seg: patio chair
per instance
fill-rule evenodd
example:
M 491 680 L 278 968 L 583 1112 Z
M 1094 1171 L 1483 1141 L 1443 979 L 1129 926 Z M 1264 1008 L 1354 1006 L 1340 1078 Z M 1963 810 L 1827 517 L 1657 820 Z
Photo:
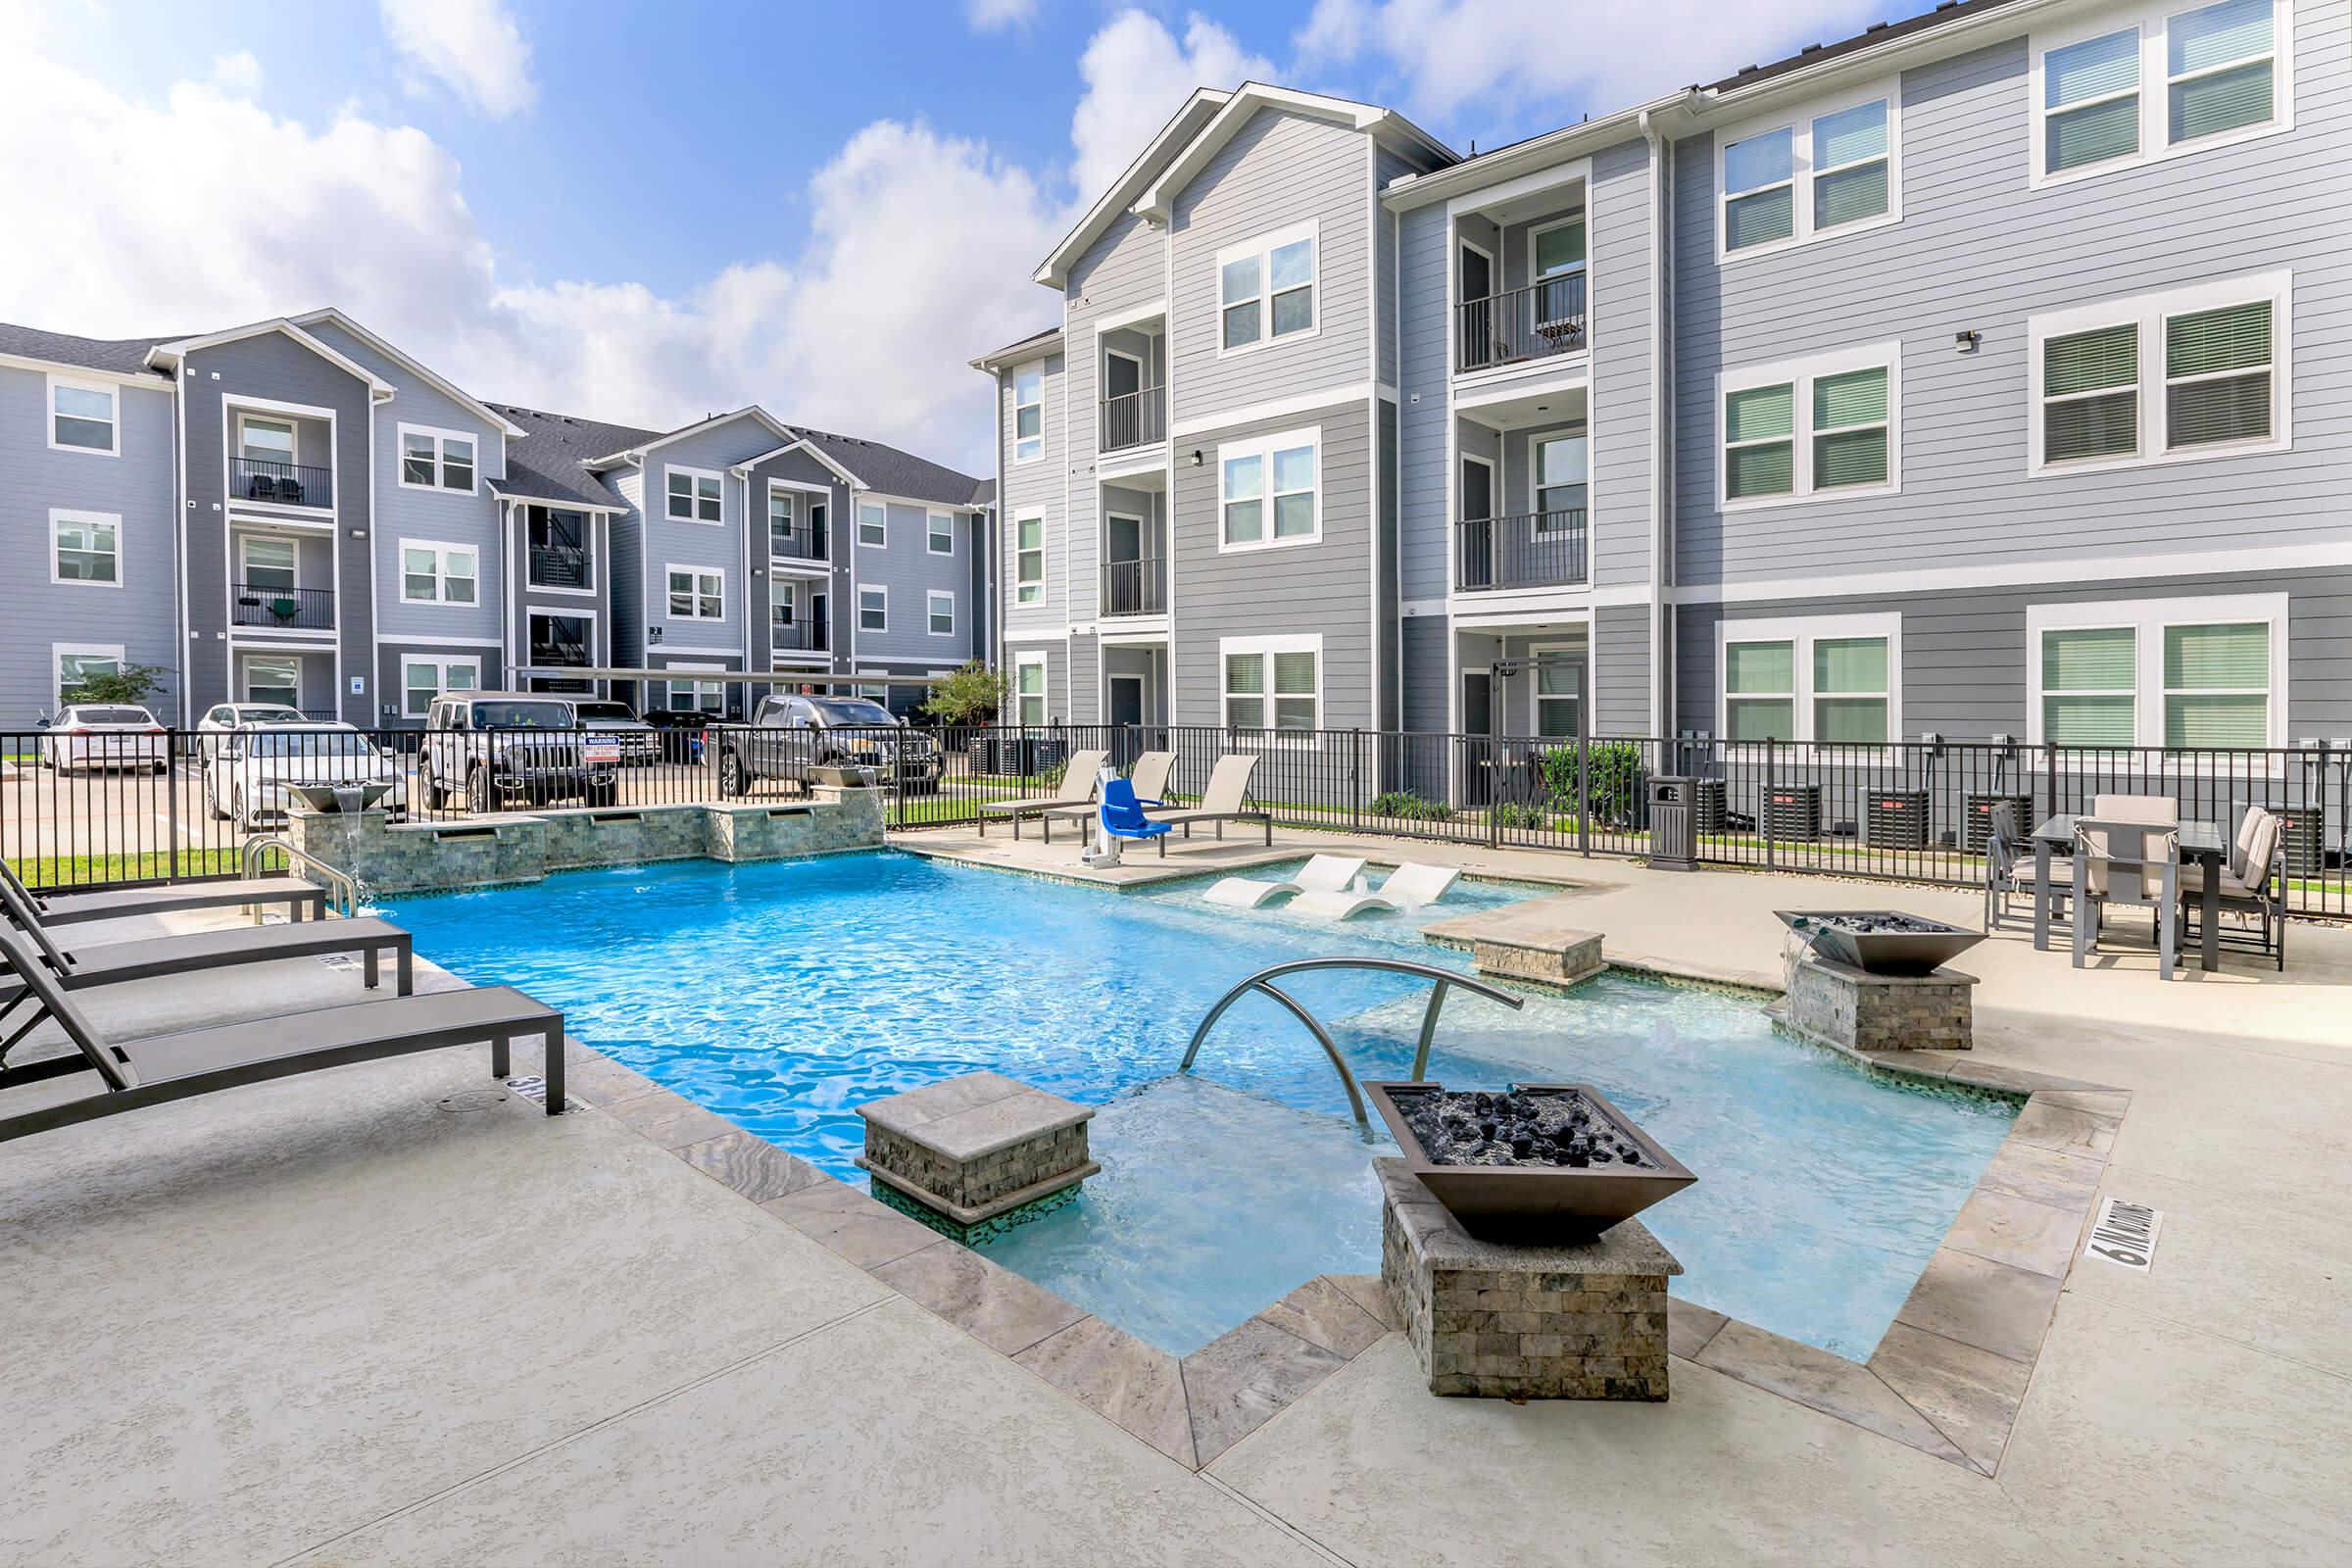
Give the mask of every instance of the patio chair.
M 1207 902 L 1234 907 L 1255 908 L 1281 898 L 1290 898 L 1315 892 L 1342 892 L 1351 886 L 1366 864 L 1365 858 L 1315 855 L 1293 880 L 1277 881 L 1234 876 L 1221 879 L 1202 894 Z
M 1154 822 L 1146 815 L 1131 780 L 1114 777 L 1103 783 L 1103 797 L 1100 808 L 1101 820 L 1105 833 L 1113 839 L 1159 840 L 1159 853 L 1164 857 L 1164 840 L 1170 829 L 1165 823 Z
M 1386 878 L 1381 888 L 1371 893 L 1322 892 L 1301 895 L 1291 906 L 1296 911 L 1342 921 L 1373 910 L 1397 911 L 1440 901 L 1459 878 L 1459 870 L 1406 861 Z
M 1148 808 L 1160 806 L 1175 760 L 1174 753 L 1167 751 L 1148 751 L 1138 756 L 1128 775 L 1140 803 Z M 1092 823 L 1096 816 L 1096 808 L 1091 801 L 1077 805 L 1048 808 L 1037 813 L 1047 842 L 1051 842 L 1052 827 L 1056 820 Z
M 977 823 L 982 837 L 991 818 L 1008 818 L 1013 824 L 1015 840 L 1019 838 L 1022 817 L 1038 815 L 1053 808 L 1080 806 L 1092 816 L 1092 803 L 1098 778 L 1108 753 L 1102 750 L 1073 752 L 1054 794 L 981 805 Z
M 2177 797 L 2120 794 L 2101 794 L 2093 797 L 2089 816 L 2108 822 L 2142 823 L 2168 827 L 2177 826 L 2180 820 Z
M 2073 964 L 2080 968 L 2098 940 L 2106 907 L 2117 905 L 2152 907 L 2161 978 L 2171 980 L 2177 959 L 2179 931 L 2178 909 L 2180 875 L 2177 828 L 2151 822 L 2080 817 L 2076 822 L 2074 857 Z
M 2251 940 L 2232 941 L 2227 928 L 2220 935 L 2225 945 L 2273 956 L 2277 970 L 2282 973 L 2287 923 L 2284 912 L 2284 837 L 2279 818 L 2262 807 L 2252 807 L 2246 813 L 2229 865 L 2219 869 L 2218 905 L 2222 913 L 2255 917 L 2257 924 Z M 2183 930 L 2196 926 L 2204 889 L 2205 867 L 2194 865 L 2182 867 L 2179 895 Z
M 1986 853 L 1986 924 L 1992 929 L 2002 929 L 2012 897 L 2021 895 L 2032 901 L 2042 893 L 2033 848 L 2016 843 L 2009 835 L 2007 812 L 1997 811 L 1990 814 Z M 2049 893 L 2054 908 L 2071 896 L 2071 873 L 2053 868 Z
M 44 924 L 51 926 L 172 911 L 263 905 L 286 905 L 291 920 L 324 918 L 326 890 L 288 875 L 212 881 L 173 886 L 86 893 L 36 893 L 26 887 L 4 861 L 0 861 L 0 877 Z
M 1245 806 L 1250 780 L 1259 759 L 1254 755 L 1229 754 L 1217 760 L 1198 807 L 1169 808 L 1152 813 L 1153 819 L 1182 829 L 1189 840 L 1191 827 L 1197 823 L 1214 823 L 1219 841 L 1223 839 L 1223 823 L 1234 820 L 1252 820 L 1263 824 L 1265 845 L 1271 845 L 1271 812 Z
M 98 1073 L 104 1091 L 0 1117 L 0 1142 L 214 1091 L 336 1066 L 485 1040 L 492 1045 L 491 1075 L 503 1079 L 510 1073 L 512 1042 L 536 1036 L 544 1040 L 545 1113 L 556 1116 L 564 1107 L 564 1014 L 509 987 L 476 988 L 366 1002 L 125 1041 L 111 1041 L 95 1027 L 27 943 L 0 929 L 0 961 L 26 983 L 35 1002 L 35 1020 L 55 1019 L 76 1051 L 0 1069 L 0 1090 L 87 1070 Z
M 277 482 L 272 474 L 255 473 L 250 476 L 248 488 L 248 499 L 266 502 L 274 502 L 277 498 Z
M 299 481 L 291 477 L 282 477 L 277 482 L 278 500 L 284 505 L 302 505 L 304 501 L 304 487 Z

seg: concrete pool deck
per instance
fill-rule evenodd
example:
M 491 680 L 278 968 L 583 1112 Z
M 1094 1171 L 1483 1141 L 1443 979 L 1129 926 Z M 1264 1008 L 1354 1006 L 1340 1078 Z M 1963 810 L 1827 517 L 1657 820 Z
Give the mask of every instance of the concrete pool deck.
M 2160 985 L 2150 956 L 2128 948 L 2082 972 L 2010 932 L 1973 952 L 1983 1062 L 2131 1089 L 2099 1190 L 2165 1210 L 2155 1267 L 2144 1275 L 2071 1256 L 2007 1446 L 1989 1478 L 1683 1357 L 1666 1406 L 1539 1405 L 1431 1398 L 1396 1334 L 1374 1339 L 1196 1472 L 1056 1386 L 1090 1345 L 1032 1353 L 1077 1326 L 1004 1319 L 995 1344 L 951 1325 L 960 1286 L 947 1262 L 853 1261 L 857 1226 L 770 1212 L 838 1202 L 797 1190 L 756 1202 L 766 1161 L 686 1111 L 607 1086 L 601 1108 L 553 1120 L 487 1078 L 487 1051 L 463 1050 L 260 1086 L 0 1146 L 0 1459 L 15 1482 L 0 1540 L 2 1562 L 1488 1562 L 1500 1541 L 1537 1562 L 1550 1541 L 1686 1560 L 2320 1561 L 2352 1553 L 2351 1224 L 2334 1203 L 2352 1170 L 2352 932 L 2301 925 L 2286 976 L 2236 957 L 2218 975 Z M 1364 853 L 1585 884 L 1516 911 L 1602 933 L 1607 955 L 1777 983 L 1781 934 L 1770 908 L 1874 902 L 1975 922 L 1969 895 L 1733 872 L 1671 876 L 1620 861 L 1364 840 Z M 93 1010 L 125 1034 L 359 997 L 357 974 L 312 962 L 120 989 Z M 1222 855 L 1170 854 L 1190 873 L 1237 868 L 1263 846 L 1227 841 Z M 1272 859 L 1293 859 L 1337 840 L 1278 834 Z M 142 934 L 124 921 L 83 940 Z M 420 986 L 455 984 L 420 962 Z

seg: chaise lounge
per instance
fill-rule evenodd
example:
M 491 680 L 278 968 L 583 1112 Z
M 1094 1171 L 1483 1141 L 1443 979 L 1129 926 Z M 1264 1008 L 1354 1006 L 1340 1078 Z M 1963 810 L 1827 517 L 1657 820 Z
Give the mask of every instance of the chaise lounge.
M 1295 897 L 1313 892 L 1342 892 L 1351 885 L 1366 863 L 1364 858 L 1315 855 L 1292 880 L 1274 881 L 1237 876 L 1223 878 L 1203 893 L 1206 902 L 1239 908 L 1258 908 L 1277 899 Z
M 1138 800 L 1148 808 L 1160 803 L 1175 762 L 1174 753 L 1166 751 L 1147 751 L 1138 756 L 1129 772 L 1129 781 Z M 1097 818 L 1097 808 L 1091 801 L 1076 805 L 1050 808 L 1038 812 L 1046 841 L 1050 843 L 1053 826 L 1056 820 L 1091 825 Z
M 1342 890 L 1302 893 L 1292 905 L 1293 910 L 1342 921 L 1372 910 L 1401 910 L 1440 901 L 1460 876 L 1459 870 L 1407 861 L 1392 872 L 1377 891 L 1359 894 Z
M 289 875 L 207 881 L 181 885 L 81 893 L 36 892 L 26 886 L 5 862 L 0 860 L 0 877 L 46 925 L 57 925 L 172 911 L 266 905 L 285 905 L 292 920 L 324 918 L 326 890 Z
M 1199 805 L 1189 808 L 1174 808 L 1149 812 L 1152 820 L 1183 829 L 1187 839 L 1194 824 L 1215 824 L 1221 841 L 1225 821 L 1255 821 L 1262 825 L 1266 845 L 1271 845 L 1271 811 L 1245 806 L 1250 780 L 1259 759 L 1253 755 L 1229 754 L 1217 760 Z
M 1008 818 L 1013 824 L 1015 840 L 1019 839 L 1021 818 L 1042 814 L 1053 809 L 1078 807 L 1091 818 L 1098 777 L 1108 755 L 1103 749 L 1073 752 L 1054 794 L 981 805 L 977 826 L 982 837 L 991 818 Z

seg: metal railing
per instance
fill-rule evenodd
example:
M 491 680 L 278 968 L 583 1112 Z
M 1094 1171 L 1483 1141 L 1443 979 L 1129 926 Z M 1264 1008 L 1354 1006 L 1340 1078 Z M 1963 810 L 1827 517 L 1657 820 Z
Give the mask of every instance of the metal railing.
M 1101 613 L 1104 616 L 1127 616 L 1164 613 L 1167 608 L 1165 562 L 1152 558 L 1105 563 L 1102 569 L 1102 597 Z
M 1482 591 L 1581 584 L 1589 579 L 1587 509 L 1579 508 L 1460 521 L 1456 524 L 1455 584 L 1457 591 Z
M 798 522 L 782 527 L 771 524 L 768 529 L 770 559 L 787 560 L 823 561 L 827 558 L 826 529 L 811 524 Z
M 784 620 L 770 618 L 770 646 L 772 650 L 794 652 L 812 651 L 827 651 L 828 643 L 825 625 L 812 619 Z
M 527 584 L 533 587 L 577 588 L 587 586 L 588 579 L 589 553 L 584 547 L 534 543 L 528 547 L 527 569 Z
M 1163 387 L 1155 386 L 1100 401 L 1100 451 L 1106 453 L 1160 442 L 1166 438 Z
M 316 857 L 276 836 L 257 835 L 248 839 L 240 850 L 239 874 L 249 879 L 259 876 L 271 853 L 283 857 L 290 870 L 297 866 L 313 873 L 327 891 L 327 906 L 345 918 L 355 917 L 362 901 L 359 886 L 352 877 Z M 263 924 L 264 906 L 257 905 L 251 906 L 254 924 Z
M 329 467 L 289 464 L 275 461 L 234 457 L 229 460 L 228 494 L 231 499 L 309 508 L 330 508 L 333 503 L 333 472 Z
M 1587 275 L 1580 270 L 1455 306 L 1456 370 L 1466 372 L 1583 350 L 1588 346 Z
M 231 619 L 233 625 L 284 629 L 332 629 L 335 624 L 335 595 L 332 589 L 280 588 L 240 582 L 233 585 Z

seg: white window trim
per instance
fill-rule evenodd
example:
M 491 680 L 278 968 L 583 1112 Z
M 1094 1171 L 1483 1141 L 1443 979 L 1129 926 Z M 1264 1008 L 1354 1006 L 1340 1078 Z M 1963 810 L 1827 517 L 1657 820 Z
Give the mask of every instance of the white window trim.
M 1050 672 L 1047 655 L 1038 654 L 1016 654 L 1014 659 L 1015 680 L 1011 694 L 1014 721 L 1017 726 L 1041 725 L 1050 721 Z M 1020 708 L 1026 696 L 1021 689 L 1021 673 L 1030 667 L 1039 671 L 1037 699 L 1040 706 L 1040 716 L 1034 720 L 1027 718 Z
M 1216 358 L 1221 359 L 1260 352 L 1278 345 L 1285 346 L 1320 337 L 1325 319 L 1320 268 L 1324 253 L 1318 220 L 1311 220 L 1259 235 L 1217 252 L 1212 263 L 1211 291 Z M 1312 266 L 1306 287 L 1311 293 L 1312 321 L 1307 328 L 1275 337 L 1272 332 L 1272 303 L 1275 292 L 1289 293 L 1303 285 L 1293 285 L 1278 291 L 1272 286 L 1271 252 L 1301 239 L 1313 240 Z M 1222 277 L 1226 265 L 1255 255 L 1259 261 L 1259 335 L 1250 343 L 1227 347 L 1224 340 L 1223 316 L 1228 304 L 1222 295 Z
M 887 549 L 889 537 L 889 511 L 887 503 L 860 499 L 854 502 L 854 534 L 857 546 L 861 549 Z M 869 509 L 880 516 L 881 538 L 870 541 L 864 536 Z
M 926 590 L 926 626 L 930 635 L 935 637 L 952 638 L 956 635 L 956 596 L 952 591 Z M 945 632 L 939 630 L 936 622 L 943 600 L 950 624 Z
M 1237 744 L 1259 749 L 1312 749 L 1319 746 L 1325 715 L 1325 678 L 1324 636 L 1320 633 L 1220 638 L 1218 648 L 1218 707 L 1216 722 L 1222 728 L 1231 729 L 1228 717 L 1228 658 L 1235 655 L 1263 655 L 1266 688 L 1261 695 L 1268 723 L 1259 727 L 1257 733 Z M 1284 734 L 1270 721 L 1275 717 L 1274 655 L 1303 652 L 1315 656 L 1314 722 L 1307 731 Z
M 402 538 L 397 541 L 398 555 L 394 564 L 399 577 L 400 603 L 436 606 L 465 610 L 479 609 L 485 602 L 481 549 L 474 545 L 417 539 Z M 411 549 L 431 551 L 434 555 L 435 597 L 427 598 L 413 597 L 409 591 L 406 556 Z M 453 601 L 446 596 L 449 558 L 454 552 L 472 556 L 473 569 L 470 578 L 474 585 L 474 598 L 468 601 Z
M 483 439 L 473 432 L 402 423 L 397 425 L 394 453 L 396 485 L 400 489 L 453 496 L 478 496 L 483 477 Z M 435 483 L 418 485 L 406 478 L 407 440 L 412 435 L 429 438 L 433 444 Z M 468 443 L 474 452 L 471 464 L 472 482 L 466 488 L 453 488 L 444 484 L 448 466 L 447 443 L 454 440 Z
M 2264 622 L 2269 626 L 2270 682 L 2265 746 L 2278 749 L 2287 743 L 2290 595 L 2278 593 L 2033 604 L 2027 610 L 2027 650 L 2029 669 L 2028 742 L 2036 747 L 2045 743 L 2042 637 L 2048 631 L 2132 628 L 2135 637 L 2134 745 L 2164 748 L 2164 630 L 2169 627 Z
M 126 569 L 122 514 L 82 509 L 51 508 L 48 512 L 49 527 L 48 560 L 51 583 L 77 588 L 118 589 L 123 586 Z M 66 577 L 59 570 L 58 529 L 65 523 L 113 525 L 116 576 L 111 580 Z
M 1783 642 L 1791 643 L 1795 738 L 1780 743 L 1785 757 L 1802 760 L 1807 754 L 1797 749 L 1814 744 L 1814 642 L 1853 638 L 1885 638 L 1887 644 L 1887 748 L 1838 744 L 1815 760 L 1874 764 L 1892 758 L 1894 745 L 1904 739 L 1902 705 L 1902 615 L 1898 611 L 1858 614 L 1742 619 L 1725 617 L 1716 622 L 1715 732 L 1726 748 L 1760 754 L 1766 743 L 1730 741 L 1728 648 L 1741 644 Z
M 1014 594 L 1013 603 L 1016 610 L 1023 605 L 1041 605 L 1045 602 L 1048 564 L 1047 526 L 1044 513 L 1015 515 L 1011 536 L 1013 561 L 1012 583 Z M 1020 524 L 1033 520 L 1039 524 L 1039 543 L 1035 551 L 1039 564 L 1039 575 L 1035 585 L 1037 592 L 1035 598 L 1025 599 L 1021 597 L 1025 584 L 1020 575 L 1020 559 L 1025 552 L 1019 544 Z
M 1013 460 L 1016 465 L 1036 463 L 1044 460 L 1047 450 L 1046 385 L 1047 381 L 1046 361 L 1039 360 L 1012 368 L 1011 375 L 1013 406 L 1013 417 L 1010 431 Z M 1019 433 L 1019 413 L 1026 405 L 1021 401 L 1019 388 L 1020 378 L 1032 370 L 1036 372 L 1038 384 L 1036 406 L 1039 411 L 1039 429 L 1036 452 L 1023 456 L 1020 449 L 1023 438 Z
M 1217 553 L 1242 553 L 1319 544 L 1322 540 L 1321 427 L 1313 427 L 1220 445 L 1214 452 Z M 1275 498 L 1274 452 L 1307 446 L 1313 470 L 1313 527 L 1308 534 L 1275 538 Z M 1260 494 L 1262 526 L 1259 540 L 1232 543 L 1225 538 L 1224 471 L 1227 461 L 1254 456 L 1260 459 L 1264 487 Z
M 888 593 L 887 585 L 860 583 L 855 586 L 854 606 L 856 616 L 855 630 L 858 633 L 885 633 L 889 631 Z M 862 618 L 865 612 L 864 596 L 869 593 L 875 594 L 881 597 L 882 623 L 877 626 L 866 626 Z
M 662 602 L 665 619 L 712 623 L 725 621 L 728 597 L 726 567 L 691 563 L 665 563 L 663 567 Z M 689 574 L 695 584 L 691 593 L 697 607 L 693 613 L 681 614 L 669 609 L 670 577 L 677 573 Z M 705 596 L 704 578 L 716 578 L 719 612 L 712 615 L 700 612 L 700 603 Z
M 673 465 L 664 465 L 662 490 L 663 520 L 705 526 L 723 526 L 725 522 L 725 503 L 726 487 L 723 475 L 715 470 Z M 683 517 L 669 511 L 669 480 L 674 474 L 690 477 L 689 514 Z M 716 518 L 704 518 L 699 515 L 699 480 L 710 480 L 717 486 L 719 514 Z
M 121 386 L 113 382 L 50 373 L 45 378 L 44 404 L 45 437 L 48 449 L 96 457 L 120 458 L 122 449 L 122 397 Z M 111 444 L 103 449 L 59 442 L 57 438 L 58 411 L 56 393 L 62 388 L 101 394 L 108 398 L 112 412 L 109 419 Z
M 1771 365 L 1742 367 L 1718 372 L 1715 397 L 1715 458 L 1718 510 L 1727 514 L 1788 506 L 1888 496 L 1901 491 L 1902 403 L 1901 344 L 1898 340 L 1835 351 Z M 1825 376 L 1882 367 L 1887 371 L 1887 479 L 1884 484 L 1817 489 L 1813 482 L 1813 382 Z M 1729 493 L 1728 397 L 1737 392 L 1785 382 L 1792 385 L 1792 490 L 1786 495 L 1731 499 Z
M 2271 121 L 2177 144 L 2169 141 L 2169 21 L 2206 7 L 2202 0 L 2167 0 L 2163 3 L 2106 12 L 2066 28 L 2034 32 L 2031 37 L 2028 86 L 2030 110 L 2029 188 L 2041 189 L 2116 173 L 2173 158 L 2188 156 L 2288 131 L 2293 128 L 2294 8 L 2290 0 L 2273 0 L 2273 74 L 2274 116 Z M 2137 153 L 2056 172 L 2046 171 L 2048 107 L 2044 64 L 2047 53 L 2135 26 L 2139 32 L 2139 132 Z
M 1590 529 L 1592 499 L 1592 434 L 1589 422 L 1579 421 L 1564 425 L 1534 428 L 1527 431 L 1528 484 L 1527 495 L 1528 516 L 1537 517 L 1548 514 L 1540 504 L 1542 489 L 1555 487 L 1542 484 L 1541 451 L 1546 443 L 1565 439 L 1582 440 L 1585 444 L 1587 476 L 1580 484 L 1585 493 L 1587 524 Z M 1535 529 L 1531 522 L 1531 533 L 1542 536 L 1563 531 Z
M 257 662 L 282 662 L 292 666 L 293 674 L 292 689 L 295 699 L 286 706 L 302 710 L 306 685 L 304 678 L 306 662 L 300 653 L 285 653 L 257 650 L 239 650 L 236 656 L 234 667 L 237 695 L 235 701 L 241 703 L 267 702 L 270 699 L 257 699 L 252 696 L 251 671 Z
M 1568 702 L 1577 706 L 1578 731 L 1587 730 L 1587 701 L 1590 695 L 1590 662 L 1585 644 L 1549 642 L 1529 644 L 1528 653 L 1528 731 L 1532 740 L 1565 739 L 1570 737 L 1544 737 L 1542 725 L 1542 705 L 1545 702 Z M 1546 655 L 1565 655 L 1584 665 L 1585 673 L 1575 692 L 1565 695 L 1544 695 L 1541 688 L 1544 662 Z M 1563 661 L 1554 661 L 1553 667 L 1571 667 Z
M 2041 477 L 2221 459 L 2292 450 L 2292 272 L 2278 270 L 2029 317 L 2028 323 L 2028 475 Z M 2165 318 L 2267 300 L 2273 305 L 2272 435 L 2264 441 L 2199 445 L 2173 450 L 2165 447 L 2168 419 L 2163 324 Z M 2044 344 L 2048 339 L 2132 322 L 2138 327 L 2138 450 L 2134 454 L 2048 463 L 2044 462 Z
M 1146 357 L 1125 349 L 1105 346 L 1103 350 L 1104 369 L 1102 384 L 1102 401 L 1108 402 L 1113 396 L 1107 392 L 1108 379 L 1107 372 L 1108 362 L 1113 359 L 1123 360 L 1137 367 L 1137 395 L 1152 389 L 1149 380 L 1150 367 Z M 1098 322 L 1097 332 L 1104 329 Z
M 1812 244 L 1898 224 L 1902 218 L 1902 112 L 1900 76 L 1893 76 L 1726 126 L 1713 139 L 1714 220 L 1717 265 L 1732 265 Z M 1881 99 L 1886 102 L 1887 159 L 1887 210 L 1882 215 L 1818 230 L 1814 224 L 1812 131 L 1814 121 Z M 1729 145 L 1783 128 L 1791 129 L 1791 236 L 1734 250 L 1728 247 L 1727 208 L 1734 195 L 1727 190 L 1724 162 Z
M 69 657 L 89 657 L 112 658 L 119 671 L 128 663 L 124 644 L 110 644 L 51 643 L 52 679 L 50 685 L 49 702 L 63 705 L 63 661 Z
M 953 558 L 957 554 L 955 515 L 951 513 L 931 511 L 926 513 L 926 550 L 928 554 Z M 949 545 L 945 550 L 939 549 L 940 525 L 944 521 L 946 525 L 946 536 Z
M 471 672 L 473 685 L 463 690 L 477 691 L 481 689 L 481 657 L 446 659 L 420 658 L 402 653 L 399 659 L 400 670 L 400 716 L 404 718 L 427 719 L 433 704 L 450 694 L 449 676 L 452 669 L 464 667 Z M 411 713 L 408 710 L 408 695 L 413 688 L 407 683 L 410 669 L 421 666 L 434 670 L 435 686 L 422 713 Z
M 1553 276 L 1566 276 L 1581 272 L 1590 276 L 1592 240 L 1588 210 L 1580 208 L 1574 212 L 1531 227 L 1527 235 L 1528 257 L 1527 276 L 1530 289 L 1546 279 L 1538 274 L 1538 241 L 1542 235 L 1572 224 L 1581 225 L 1585 228 L 1585 257 L 1574 268 Z M 1481 249 L 1473 244 L 1471 249 Z
M 241 408 L 233 409 L 232 439 L 232 455 L 244 458 L 245 430 L 255 419 L 285 426 L 292 440 L 288 461 L 290 465 L 300 466 L 301 447 L 299 421 L 293 416 L 265 410 Z

